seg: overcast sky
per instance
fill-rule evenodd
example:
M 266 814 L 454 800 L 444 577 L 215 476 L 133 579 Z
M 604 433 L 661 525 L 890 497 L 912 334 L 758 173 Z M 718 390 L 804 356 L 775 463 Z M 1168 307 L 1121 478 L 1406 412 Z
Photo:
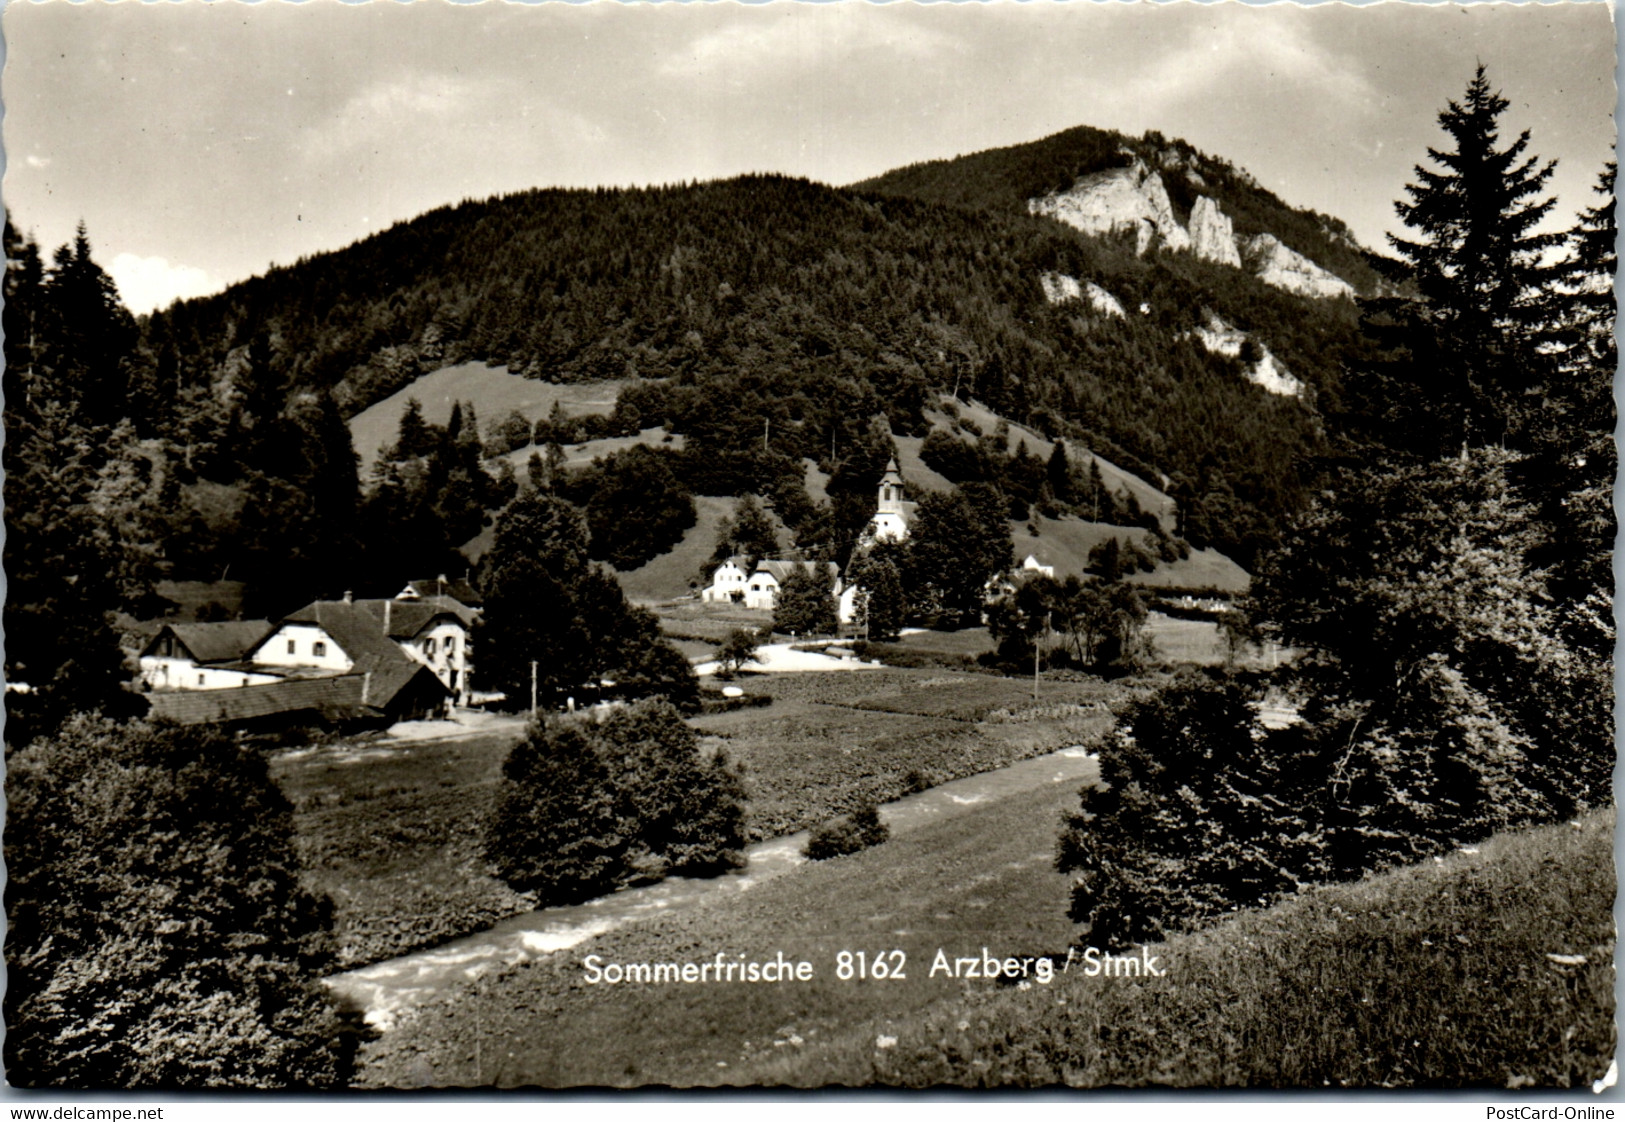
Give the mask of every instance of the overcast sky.
M 577 3 L 309 2 L 13 3 L 4 10 L 5 204 L 48 252 L 85 220 L 96 255 L 138 313 L 350 241 L 447 202 L 537 186 L 662 183 L 774 170 L 842 185 L 907 163 L 1029 141 L 1078 124 L 1175 136 L 1246 167 L 1287 202 L 1342 216 L 1365 243 L 1380 247 L 1413 166 L 1446 140 L 1435 118 L 1482 60 L 1509 101 L 1502 137 L 1531 129 L 1531 151 L 1561 161 L 1553 187 L 1566 213 L 1592 204 L 1589 187 L 1614 149 L 1614 31 L 1608 4 L 1339 5 L 1131 4 L 1085 0 L 971 3 Z

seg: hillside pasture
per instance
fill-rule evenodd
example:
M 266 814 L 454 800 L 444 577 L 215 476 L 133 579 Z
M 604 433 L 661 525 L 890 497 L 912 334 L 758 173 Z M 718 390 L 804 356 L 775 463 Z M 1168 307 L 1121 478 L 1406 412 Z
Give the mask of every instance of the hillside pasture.
M 366 479 L 380 448 L 396 440 L 400 418 L 409 398 L 418 399 L 426 421 L 439 425 L 447 424 L 454 402 L 473 403 L 483 436 L 485 426 L 515 410 L 533 422 L 548 415 L 557 402 L 570 414 L 610 414 L 625 380 L 557 384 L 517 375 L 481 362 L 470 362 L 433 371 L 352 417 L 349 423 L 353 444 L 361 460 L 361 478 Z
M 1133 496 L 1143 509 L 1156 514 L 1170 532 L 1173 528 L 1174 502 L 1157 485 L 1114 464 L 1090 450 L 1088 455 L 1098 464 L 1102 478 L 1110 491 L 1125 491 Z M 1006 450 L 1013 454 L 1023 442 L 1030 453 L 1046 461 L 1053 452 L 1054 443 L 1022 425 L 1009 423 Z M 958 401 L 945 394 L 941 400 L 945 404 L 952 402 L 960 418 L 970 421 L 984 433 L 994 433 L 1003 418 L 977 401 Z M 934 427 L 953 430 L 955 422 L 946 414 L 928 410 L 927 415 Z M 1083 449 L 1069 442 L 1068 453 L 1076 466 L 1083 466 L 1080 462 Z
M 1070 517 L 1054 519 L 1035 514 L 1027 522 L 1010 522 L 1014 554 L 1018 564 L 1031 554 L 1042 564 L 1054 567 L 1057 580 L 1073 575 L 1083 577 L 1090 551 L 1111 537 L 1130 542 L 1153 553 L 1150 532 L 1140 527 L 1121 527 Z M 1209 550 L 1192 550 L 1188 558 L 1159 562 L 1154 572 L 1136 572 L 1125 577 L 1128 583 L 1148 587 L 1212 589 L 1232 593 L 1245 592 L 1251 580 L 1246 571 L 1222 554 Z
M 635 602 L 650 603 L 674 600 L 701 591 L 703 583 L 702 569 L 713 553 L 722 521 L 732 516 L 738 503 L 736 499 L 708 496 L 694 496 L 696 521 L 672 549 L 636 569 L 616 573 L 626 597 Z

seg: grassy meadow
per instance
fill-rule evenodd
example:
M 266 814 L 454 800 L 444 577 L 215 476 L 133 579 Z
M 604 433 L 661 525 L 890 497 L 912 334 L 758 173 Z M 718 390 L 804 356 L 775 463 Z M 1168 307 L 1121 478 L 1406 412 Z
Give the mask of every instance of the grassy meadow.
M 271 773 L 294 806 L 297 842 L 313 887 L 334 899 L 341 966 L 360 966 L 473 932 L 536 904 L 486 872 L 480 838 L 508 751 L 522 730 L 517 723 L 496 730 L 411 741 L 360 740 L 275 752 Z M 966 675 L 980 700 L 952 702 L 956 692 L 941 688 L 942 675 L 919 671 L 881 670 L 865 672 L 761 676 L 746 682 L 748 689 L 775 697 L 773 705 L 693 719 L 704 749 L 722 748 L 744 768 L 752 841 L 793 833 L 866 802 L 887 802 L 913 790 L 988 770 L 1097 736 L 1110 725 L 1103 706 L 1108 686 L 1069 686 L 1079 702 L 1013 723 L 1000 708 L 1020 707 L 1028 685 L 984 675 Z
M 401 415 L 409 398 L 417 398 L 427 421 L 441 426 L 447 422 L 454 402 L 473 402 L 483 435 L 486 426 L 516 410 L 533 422 L 548 415 L 556 402 L 572 415 L 611 413 L 624 380 L 558 384 L 518 375 L 482 362 L 471 362 L 439 369 L 414 380 L 410 385 L 357 414 L 349 423 L 353 444 L 360 458 L 363 480 L 381 447 L 396 440 Z
M 849 857 L 808 866 L 743 895 L 624 928 L 545 961 L 506 967 L 424 1009 L 367 1049 L 361 1082 L 375 1086 L 895 1085 L 929 1086 L 1580 1087 L 1603 1075 L 1614 1051 L 1612 813 L 1607 810 L 1567 824 L 1505 835 L 1436 861 L 1308 891 L 1271 909 L 1239 913 L 1205 930 L 1147 947 L 1162 977 L 1086 976 L 1080 959 L 1050 982 L 932 977 L 934 955 L 1065 958 L 1068 943 L 1088 941 L 1065 917 L 1068 880 L 1051 869 L 1056 819 L 1076 799 L 1072 784 L 1003 799 Z M 587 985 L 581 963 L 591 953 L 605 963 L 711 961 L 718 951 L 765 961 L 776 953 L 815 964 L 816 978 L 799 985 Z M 903 950 L 905 980 L 841 981 L 835 974 L 836 954 Z
M 1149 947 L 1166 973 L 1161 978 L 1085 977 L 1074 968 L 1046 987 L 990 986 L 942 1001 L 922 1017 L 878 1017 L 789 1053 L 764 1058 L 714 1079 L 769 1084 L 1169 1086 L 1566 1088 L 1586 1086 L 1603 1075 L 1615 1051 L 1613 810 L 1609 808 L 1570 823 L 1503 835 L 1440 859 L 1306 892 L 1271 909 L 1241 913 L 1208 929 Z
M 890 669 L 842 673 L 758 676 L 744 681 L 746 691 L 774 697 L 772 706 L 698 717 L 690 723 L 744 768 L 751 801 L 751 834 L 758 839 L 794 832 L 869 802 L 884 803 L 914 791 L 1098 738 L 1111 726 L 1107 700 L 1122 695 L 1124 689 L 1096 683 L 1046 685 L 1041 709 L 1031 713 L 1030 683 L 990 676 Z
M 367 1049 L 360 1082 L 370 1086 L 539 1086 L 693 1084 L 720 1081 L 763 1058 L 797 1051 L 874 1019 L 922 1013 L 942 997 L 974 989 L 974 984 L 929 977 L 930 962 L 939 944 L 969 955 L 989 943 L 1014 953 L 1036 956 L 1064 948 L 1073 928 L 1064 915 L 1068 879 L 1053 870 L 1054 841 L 1061 811 L 1075 801 L 1076 784 L 1054 784 L 931 824 L 862 853 L 805 866 L 741 895 L 729 894 L 682 914 L 661 916 L 611 932 L 545 961 L 503 967 L 424 1008 Z M 588 986 L 583 982 L 582 958 L 597 953 L 607 962 L 709 961 L 720 951 L 766 961 L 778 954 L 816 966 L 813 982 L 780 985 Z M 842 982 L 835 977 L 836 957 L 842 949 L 906 953 L 904 980 Z

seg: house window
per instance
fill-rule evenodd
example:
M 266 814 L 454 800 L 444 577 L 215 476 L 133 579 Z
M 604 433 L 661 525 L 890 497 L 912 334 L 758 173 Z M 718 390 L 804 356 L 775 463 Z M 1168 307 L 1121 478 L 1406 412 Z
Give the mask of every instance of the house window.
M 435 639 L 431 637 L 425 640 L 425 650 L 427 654 L 431 656 L 435 654 L 437 645 Z
M 327 652 L 327 648 L 325 642 L 321 641 L 317 641 L 313 643 L 313 656 L 318 658 L 325 657 Z
M 198 686 L 202 688 L 205 684 L 205 675 L 200 673 L 198 676 Z
M 292 639 L 287 640 L 287 654 L 292 655 L 296 654 L 296 641 Z

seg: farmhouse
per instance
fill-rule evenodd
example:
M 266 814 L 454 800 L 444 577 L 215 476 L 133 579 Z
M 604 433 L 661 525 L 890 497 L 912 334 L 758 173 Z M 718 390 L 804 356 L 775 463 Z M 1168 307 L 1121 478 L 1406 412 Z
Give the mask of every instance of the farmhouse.
M 188 723 L 215 723 L 256 726 L 312 720 L 382 723 L 436 715 L 452 703 L 468 703 L 472 657 L 470 637 L 476 610 L 450 597 L 420 595 L 407 599 L 316 601 L 272 624 L 262 620 L 221 624 L 165 624 L 142 652 L 141 665 L 154 715 Z
M 724 603 L 744 601 L 750 579 L 743 566 L 744 558 L 736 556 L 727 559 L 713 573 L 711 585 L 702 591 L 701 597 L 704 602 Z
M 746 585 L 744 601 L 747 607 L 771 611 L 775 609 L 777 595 L 785 580 L 798 568 L 810 573 L 817 573 L 821 568 L 828 574 L 833 586 L 835 596 L 839 598 L 842 588 L 839 567 L 833 562 L 824 562 L 771 560 L 760 562 Z
M 140 677 L 150 689 L 212 690 L 267 683 L 279 680 L 277 676 L 261 672 L 247 665 L 247 656 L 271 631 L 273 625 L 264 620 L 164 624 L 139 654 Z
M 404 600 L 398 597 L 393 600 L 357 600 L 356 605 L 374 619 L 382 633 L 397 643 L 408 656 L 433 670 L 460 705 L 467 705 L 470 697 L 469 677 L 472 665 L 471 635 L 475 616 L 473 609 L 451 597 L 432 597 Z

